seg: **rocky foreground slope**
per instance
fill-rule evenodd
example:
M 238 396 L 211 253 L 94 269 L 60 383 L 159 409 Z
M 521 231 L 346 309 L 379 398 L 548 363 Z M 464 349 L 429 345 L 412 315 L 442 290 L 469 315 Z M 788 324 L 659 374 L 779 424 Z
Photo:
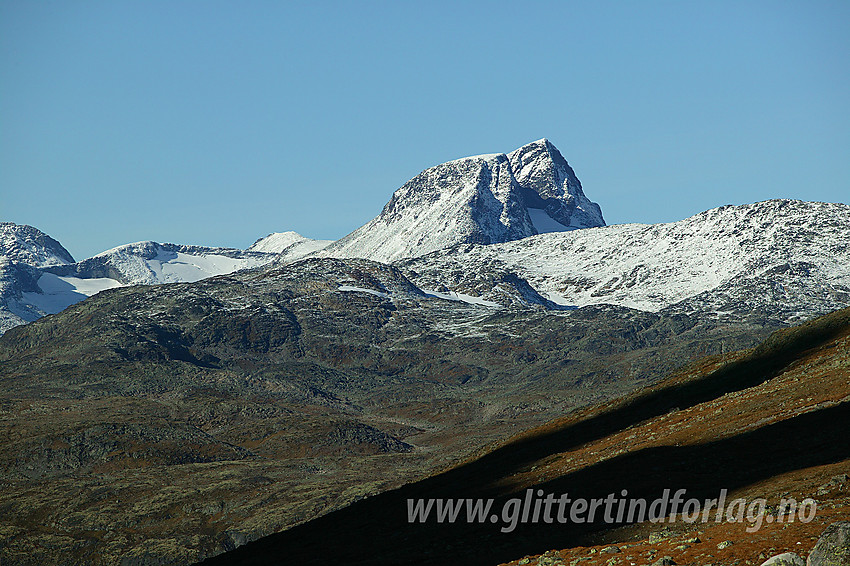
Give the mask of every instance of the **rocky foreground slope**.
M 352 506 L 205 561 L 204 565 L 327 564 L 433 564 L 510 565 L 715 564 L 760 564 L 767 557 L 790 550 L 805 557 L 827 526 L 850 516 L 850 445 L 846 440 L 846 424 L 850 414 L 850 308 L 796 327 L 778 331 L 756 348 L 703 359 L 680 370 L 663 382 L 606 403 L 580 410 L 513 438 L 439 475 L 356 503 Z M 663 498 L 664 490 L 686 489 L 686 498 L 717 499 L 727 490 L 723 519 L 717 523 L 715 512 L 694 521 L 679 520 L 633 524 L 617 518 L 616 506 L 609 524 L 601 510 L 594 521 L 561 521 L 554 510 L 549 523 L 529 507 L 526 521 L 513 521 L 501 512 L 508 499 L 543 498 L 543 494 L 569 494 L 572 500 L 627 496 L 652 501 Z M 409 520 L 409 501 L 434 498 L 458 501 L 493 498 L 495 513 L 468 523 L 464 510 L 456 521 L 437 521 L 434 511 L 427 521 Z M 781 499 L 810 500 L 804 513 L 780 508 Z M 748 511 L 739 515 L 730 502 L 743 497 Z M 749 511 L 753 501 L 765 499 L 760 516 Z M 657 516 L 670 518 L 669 503 Z

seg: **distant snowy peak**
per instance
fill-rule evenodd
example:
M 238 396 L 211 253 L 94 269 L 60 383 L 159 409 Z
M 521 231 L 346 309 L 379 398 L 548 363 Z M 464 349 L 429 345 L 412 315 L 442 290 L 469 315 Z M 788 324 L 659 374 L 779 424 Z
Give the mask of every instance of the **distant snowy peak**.
M 119 246 L 77 263 L 66 262 L 56 251 L 57 260 L 42 252 L 42 266 L 0 261 L 0 335 L 11 327 L 35 320 L 43 315 L 56 313 L 103 290 L 128 285 L 147 285 L 167 283 L 194 282 L 210 277 L 267 265 L 278 258 L 280 254 L 227 248 L 181 245 L 145 241 Z M 7 245 L 11 249 L 39 250 L 32 246 L 24 247 Z M 35 239 L 40 232 L 27 226 Z M 12 239 L 4 236 L 4 243 Z
M 279 233 L 272 233 L 265 237 L 259 239 L 246 249 L 246 251 L 257 251 L 269 253 L 278 253 L 290 246 L 301 242 L 308 239 L 298 233 L 293 231 L 288 231 Z
M 193 282 L 209 277 L 248 268 L 257 267 L 269 263 L 274 256 L 268 253 L 246 251 L 230 248 L 221 248 L 158 243 L 151 240 L 123 245 L 106 251 L 73 265 L 52 267 L 44 270 L 55 275 L 83 279 L 109 278 L 122 285 L 151 284 L 178 282 Z
M 338 257 L 360 257 L 384 262 L 420 256 L 461 243 L 490 244 L 517 240 L 539 233 L 605 225 L 599 207 L 587 199 L 575 174 L 557 149 L 545 139 L 524 146 L 508 155 L 501 153 L 475 156 L 454 160 L 425 170 L 396 191 L 379 216 L 342 239 L 331 244 L 320 254 Z
M 74 259 L 71 255 L 60 243 L 41 231 L 31 226 L 25 225 L 19 225 L 9 222 L 0 222 L 0 262 L 18 263 L 36 267 L 74 263 Z
M 27 293 L 39 293 L 37 281 L 43 268 L 73 263 L 73 257 L 60 243 L 36 228 L 26 225 L 19 225 L 9 222 L 0 222 L 0 335 L 9 328 L 34 320 L 44 314 L 28 304 L 24 297 Z
M 329 255 L 341 257 L 359 257 L 385 262 L 400 258 L 422 255 L 462 242 L 486 244 L 517 239 L 536 233 L 529 217 L 518 199 L 518 187 L 510 171 L 510 166 L 505 154 L 465 157 L 429 169 L 419 174 L 396 191 L 379 216 L 347 236 L 325 248 Z
M 245 250 L 249 252 L 257 252 L 279 254 L 277 261 L 289 262 L 297 260 L 312 254 L 328 246 L 333 240 L 316 240 L 305 237 L 293 231 L 278 233 L 273 233 L 257 241 Z
M 149 285 L 167 283 L 194 282 L 207 278 L 276 263 L 287 263 L 299 259 L 325 247 L 330 242 L 307 239 L 294 232 L 274 234 L 259 240 L 247 250 L 228 248 L 170 244 L 145 241 L 119 246 L 78 262 L 56 241 L 35 228 L 0 222 L 0 334 L 13 327 L 58 312 L 103 290 L 128 285 Z

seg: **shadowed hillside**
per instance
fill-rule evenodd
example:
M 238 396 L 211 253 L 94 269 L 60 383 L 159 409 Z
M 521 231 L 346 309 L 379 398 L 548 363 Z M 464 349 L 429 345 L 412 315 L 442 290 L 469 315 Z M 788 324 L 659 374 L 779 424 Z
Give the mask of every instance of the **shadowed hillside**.
M 664 489 L 688 489 L 688 497 L 714 498 L 722 488 L 740 496 L 776 498 L 787 493 L 799 499 L 814 494 L 828 474 L 850 468 L 850 447 L 846 423 L 850 421 L 850 308 L 796 327 L 779 331 L 753 350 L 703 360 L 685 368 L 666 381 L 615 402 L 583 410 L 522 435 L 469 462 L 437 476 L 359 502 L 347 508 L 209 560 L 203 564 L 462 564 L 499 564 L 555 548 L 567 548 L 627 536 L 603 524 L 522 524 L 512 533 L 499 532 L 503 523 L 468 524 L 462 518 L 453 524 L 407 523 L 408 498 L 495 498 L 497 511 L 508 497 L 522 497 L 527 488 L 591 499 L 626 489 L 631 497 L 658 498 Z M 821 506 L 823 517 L 847 513 L 846 497 Z M 774 548 L 799 527 L 779 532 Z M 628 536 L 646 536 L 639 529 Z

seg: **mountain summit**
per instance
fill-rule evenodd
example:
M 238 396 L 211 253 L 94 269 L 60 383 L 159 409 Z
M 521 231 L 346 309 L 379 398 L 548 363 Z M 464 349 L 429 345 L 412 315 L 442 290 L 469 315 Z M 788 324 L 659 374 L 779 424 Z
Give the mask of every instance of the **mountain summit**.
M 38 229 L 28 225 L 20 225 L 10 222 L 0 222 L 0 263 L 15 263 L 38 267 L 69 264 L 75 261 L 69 252 L 57 241 Z
M 508 154 L 503 153 L 473 156 L 452 161 L 427 169 L 406 183 L 396 191 L 379 216 L 330 246 L 321 254 L 340 257 L 361 257 L 383 262 L 419 256 L 454 245 L 464 243 L 489 244 L 512 241 L 545 232 L 554 232 L 605 225 L 600 208 L 586 197 L 574 172 L 554 145 L 544 138 L 526 145 Z
M 526 206 L 530 211 L 543 210 L 545 214 L 559 224 L 572 228 L 580 228 L 606 226 L 600 207 L 585 196 L 580 182 L 566 160 L 555 146 L 545 138 L 526 145 L 508 154 L 513 173 L 522 190 Z M 532 218 L 539 233 L 565 230 L 554 225 L 552 229 L 545 229 L 545 225 L 539 226 L 537 220 L 543 219 L 540 214 L 532 212 Z

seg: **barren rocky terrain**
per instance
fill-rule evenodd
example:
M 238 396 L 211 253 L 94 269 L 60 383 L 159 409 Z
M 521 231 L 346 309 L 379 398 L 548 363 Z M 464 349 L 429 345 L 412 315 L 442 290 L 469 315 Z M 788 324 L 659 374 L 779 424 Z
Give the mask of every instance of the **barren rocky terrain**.
M 554 311 L 525 308 L 497 308 L 440 298 L 423 292 L 393 267 L 362 260 L 311 259 L 279 268 L 255 270 L 194 283 L 109 289 L 56 315 L 10 330 L 0 340 L 0 463 L 4 476 L 0 507 L 0 557 L 8 564 L 187 564 L 241 545 L 453 466 L 481 448 L 580 407 L 629 393 L 690 360 L 751 345 L 776 327 L 751 324 L 730 325 L 606 306 Z
M 664 381 L 612 401 L 585 408 L 482 451 L 459 466 L 419 482 L 365 500 L 344 509 L 204 562 L 208 564 L 277 564 L 281 559 L 298 564 L 541 564 L 666 564 L 721 565 L 758 564 L 771 555 L 791 550 L 805 558 L 827 526 L 850 515 L 849 487 L 850 447 L 845 433 L 850 409 L 850 308 L 796 327 L 777 331 L 756 348 L 702 359 L 683 368 Z M 748 532 L 753 522 L 646 522 L 639 524 L 529 522 L 506 534 L 498 522 L 408 522 L 406 500 L 422 498 L 521 498 L 528 488 L 590 499 L 625 490 L 633 497 L 660 498 L 664 489 L 686 489 L 689 495 L 702 501 L 728 489 L 728 498 L 766 499 L 765 518 L 761 528 Z M 783 513 L 777 503 L 787 498 L 815 500 L 818 512 L 809 523 Z

